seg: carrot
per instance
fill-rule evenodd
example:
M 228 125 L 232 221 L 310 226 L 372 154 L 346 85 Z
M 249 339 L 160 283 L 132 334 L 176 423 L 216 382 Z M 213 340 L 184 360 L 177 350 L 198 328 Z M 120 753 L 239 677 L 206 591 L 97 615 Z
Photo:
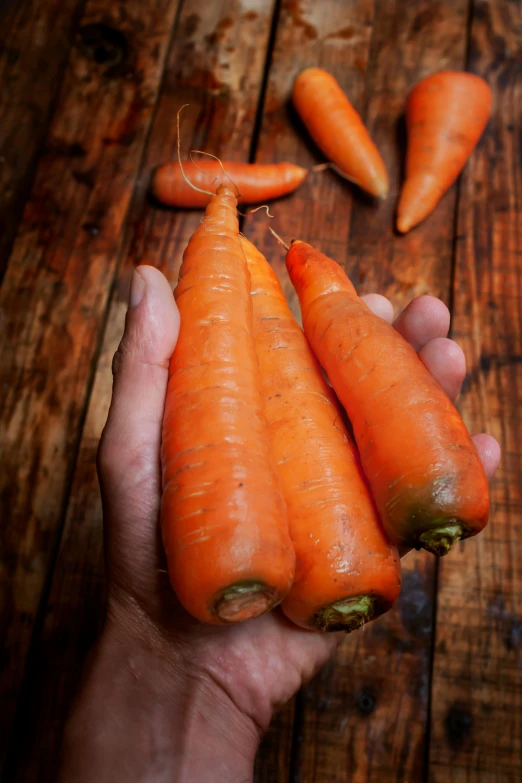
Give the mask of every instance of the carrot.
M 231 180 L 236 184 L 240 194 L 238 199 L 239 203 L 252 203 L 263 202 L 286 195 L 294 191 L 303 181 L 308 173 L 306 169 L 290 163 L 268 164 L 252 164 L 232 162 L 224 162 L 221 167 L 220 162 L 204 160 L 196 165 L 192 162 L 183 162 L 183 170 L 190 181 L 200 188 L 207 190 L 216 187 L 214 180 L 224 182 L 223 168 Z M 152 193 L 159 201 L 170 206 L 190 208 L 204 208 L 208 202 L 208 197 L 192 189 L 183 177 L 178 162 L 169 162 L 157 168 L 152 178 Z
M 352 630 L 388 610 L 400 592 L 400 566 L 398 554 L 385 535 L 361 469 L 356 449 L 343 421 L 343 415 L 333 392 L 326 382 L 301 328 L 290 311 L 276 274 L 262 255 L 248 240 L 240 238 L 251 275 L 255 342 L 261 373 L 263 394 L 273 450 L 287 505 L 290 531 L 297 558 L 294 583 L 282 606 L 284 612 L 296 625 L 323 630 Z
M 406 119 L 408 140 L 406 166 L 406 178 L 401 194 L 398 207 L 397 226 L 400 232 L 405 233 L 426 218 L 433 210 L 442 196 L 455 181 L 475 147 L 486 125 L 491 113 L 492 98 L 490 88 L 484 80 L 470 73 L 444 71 L 435 74 L 418 83 L 407 98 Z
M 425 549 L 439 555 L 446 554 L 456 540 L 477 534 L 487 523 L 489 511 L 489 489 L 483 466 L 465 425 L 451 402 L 412 348 L 389 323 L 374 315 L 359 297 L 342 269 L 307 243 L 296 241 L 286 255 L 287 268 L 300 300 L 305 332 L 351 421 L 362 464 L 382 521 L 390 539 L 399 544 Z
M 338 83 L 332 75 L 319 68 L 307 68 L 298 75 L 293 85 L 292 100 L 297 111 L 315 142 L 342 175 L 373 195 L 382 198 L 387 197 L 389 186 L 388 175 L 383 161 L 360 117 L 348 100 Z
M 181 315 L 181 331 L 170 365 L 163 425 L 162 462 L 163 469 L 162 530 L 171 583 L 182 605 L 195 617 L 209 623 L 230 623 L 249 619 L 269 610 L 283 599 L 292 584 L 295 558 L 289 534 L 285 504 L 270 445 L 253 336 L 250 279 L 238 234 L 236 198 L 229 186 L 221 185 L 208 204 L 205 216 L 186 248 L 175 296 Z

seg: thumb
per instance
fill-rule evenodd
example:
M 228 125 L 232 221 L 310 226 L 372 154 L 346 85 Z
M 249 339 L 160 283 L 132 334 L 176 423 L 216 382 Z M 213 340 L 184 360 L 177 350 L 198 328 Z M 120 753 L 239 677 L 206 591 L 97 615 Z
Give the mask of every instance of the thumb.
M 162 419 L 168 379 L 168 369 L 179 331 L 179 315 L 168 280 L 153 266 L 140 266 L 133 272 L 124 334 L 113 361 L 113 394 L 107 421 L 102 437 L 98 454 L 98 469 L 102 494 L 107 545 L 108 565 L 111 576 L 125 578 L 131 565 L 133 571 L 144 575 L 156 553 L 157 527 L 161 489 L 160 454 Z

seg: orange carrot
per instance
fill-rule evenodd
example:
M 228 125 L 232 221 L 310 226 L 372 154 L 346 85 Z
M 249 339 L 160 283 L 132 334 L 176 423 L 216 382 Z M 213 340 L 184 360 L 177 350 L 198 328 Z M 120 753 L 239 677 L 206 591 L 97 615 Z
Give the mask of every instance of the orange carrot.
M 489 489 L 483 466 L 465 425 L 451 402 L 412 348 L 390 324 L 373 314 L 358 296 L 343 270 L 334 262 L 305 242 L 292 243 L 286 257 L 287 268 L 300 300 L 305 332 L 351 421 L 362 464 L 382 521 L 390 538 L 397 543 L 426 549 L 438 555 L 446 554 L 455 541 L 477 534 L 487 523 L 489 511 Z
M 223 162 L 223 168 L 217 160 L 204 160 L 196 165 L 192 162 L 183 162 L 183 169 L 190 182 L 204 190 L 215 190 L 217 184 L 226 180 L 223 169 L 239 190 L 238 203 L 255 203 L 268 201 L 291 193 L 302 183 L 308 173 L 306 169 L 290 163 L 268 164 L 251 164 L 232 162 Z M 157 168 L 153 175 L 152 186 L 153 195 L 161 202 L 170 206 L 189 208 L 205 208 L 208 202 L 208 196 L 192 189 L 183 177 L 178 162 L 169 162 Z
M 398 554 L 385 535 L 361 469 L 356 449 L 343 422 L 343 415 L 333 392 L 326 382 L 302 330 L 289 310 L 277 276 L 261 253 L 246 239 L 240 238 L 251 275 L 255 342 L 261 372 L 262 388 L 274 455 L 287 505 L 290 531 L 297 557 L 294 583 L 282 606 L 285 613 L 294 623 L 304 627 L 325 630 L 352 630 L 389 609 L 400 592 L 400 566 Z
M 405 233 L 426 218 L 433 210 L 442 196 L 455 181 L 475 147 L 490 117 L 492 100 L 490 88 L 484 80 L 470 73 L 444 71 L 435 74 L 418 83 L 407 98 L 406 119 L 408 137 L 406 167 L 406 178 L 401 194 L 398 207 L 397 226 L 399 231 Z
M 181 604 L 194 616 L 209 623 L 240 622 L 267 611 L 281 601 L 292 585 L 295 557 L 289 534 L 286 509 L 271 447 L 263 406 L 260 377 L 253 337 L 250 278 L 239 239 L 235 196 L 229 186 L 221 185 L 207 207 L 204 219 L 187 246 L 175 296 L 181 315 L 181 332 L 171 361 L 164 416 L 162 449 L 163 487 L 161 522 L 170 578 Z
M 313 139 L 320 148 L 341 174 L 374 196 L 385 198 L 388 193 L 389 185 L 387 172 L 383 161 L 360 117 L 348 100 L 338 83 L 332 75 L 319 68 L 307 68 L 298 75 L 293 86 L 292 99 L 295 107 Z

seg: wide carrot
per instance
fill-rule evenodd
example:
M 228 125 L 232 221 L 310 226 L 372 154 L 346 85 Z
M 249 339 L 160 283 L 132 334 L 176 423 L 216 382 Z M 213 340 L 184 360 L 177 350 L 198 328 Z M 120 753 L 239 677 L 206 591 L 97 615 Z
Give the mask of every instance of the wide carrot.
M 298 75 L 293 85 L 292 100 L 297 111 L 315 142 L 341 174 L 372 195 L 382 198 L 387 197 L 389 186 L 388 175 L 383 161 L 359 115 L 348 100 L 335 78 L 325 70 L 318 68 L 307 68 Z
M 397 219 L 398 231 L 405 233 L 426 218 L 433 210 L 442 196 L 455 181 L 475 147 L 491 114 L 492 98 L 490 88 L 483 79 L 470 73 L 443 71 L 428 77 L 417 84 L 408 97 L 406 112 L 407 140 L 406 178 L 399 200 Z
M 483 466 L 465 425 L 451 402 L 412 348 L 390 324 L 373 314 L 358 295 L 341 267 L 306 243 L 297 241 L 291 245 L 286 256 L 287 268 L 300 300 L 305 332 L 351 421 L 362 464 L 385 529 L 392 540 L 403 545 L 426 549 L 438 555 L 446 554 L 456 540 L 477 534 L 487 523 L 489 511 L 489 489 Z
M 196 164 L 191 161 L 183 163 L 183 169 L 190 182 L 204 190 L 215 189 L 218 183 L 225 181 L 227 174 L 239 190 L 238 203 L 255 203 L 268 201 L 291 193 L 302 183 L 308 173 L 306 169 L 287 162 L 275 164 L 252 164 L 233 162 L 225 162 L 221 165 L 217 160 L 205 160 Z M 159 201 L 170 206 L 189 208 L 205 208 L 208 202 L 208 197 L 192 188 L 184 178 L 178 162 L 169 162 L 157 168 L 153 174 L 152 185 L 152 193 Z
M 295 624 L 312 629 L 351 631 L 389 609 L 400 592 L 400 565 L 397 550 L 386 537 L 362 472 L 356 449 L 343 421 L 343 415 L 334 393 L 325 380 L 303 332 L 290 311 L 277 276 L 261 253 L 247 239 L 241 238 L 251 277 L 255 343 L 260 367 L 265 407 L 274 454 L 287 505 L 290 532 L 296 552 L 296 572 L 293 585 L 281 606 L 285 613 Z
M 295 557 L 289 534 L 286 508 L 271 448 L 263 405 L 259 369 L 254 346 L 249 274 L 239 238 L 235 195 L 229 186 L 221 185 L 207 207 L 205 216 L 186 248 L 175 296 L 181 318 L 180 334 L 170 366 L 164 417 L 162 450 L 163 486 L 161 521 L 171 583 L 182 605 L 195 617 L 210 623 L 231 623 L 249 619 L 269 610 L 283 599 L 292 584 Z

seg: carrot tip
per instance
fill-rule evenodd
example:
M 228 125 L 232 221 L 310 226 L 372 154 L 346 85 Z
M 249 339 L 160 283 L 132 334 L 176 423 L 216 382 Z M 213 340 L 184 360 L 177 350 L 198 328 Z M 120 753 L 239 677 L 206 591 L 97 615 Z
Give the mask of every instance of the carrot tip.
M 323 631 L 344 631 L 348 634 L 371 620 L 375 613 L 375 608 L 376 602 L 375 598 L 367 595 L 363 595 L 340 600 L 322 608 L 315 616 L 313 622 L 314 626 Z
M 214 605 L 213 614 L 223 621 L 229 623 L 240 622 L 254 618 L 268 611 L 276 605 L 280 600 L 275 590 L 260 582 L 244 582 L 232 585 L 221 591 Z
M 464 530 L 461 524 L 448 524 L 438 528 L 429 530 L 422 534 L 419 539 L 419 548 L 423 548 L 435 555 L 440 557 L 446 555 L 454 544 L 463 537 Z
M 400 233 L 404 234 L 408 232 L 413 226 L 413 224 L 411 220 L 407 218 L 398 217 L 396 225 L 397 225 L 397 229 Z

